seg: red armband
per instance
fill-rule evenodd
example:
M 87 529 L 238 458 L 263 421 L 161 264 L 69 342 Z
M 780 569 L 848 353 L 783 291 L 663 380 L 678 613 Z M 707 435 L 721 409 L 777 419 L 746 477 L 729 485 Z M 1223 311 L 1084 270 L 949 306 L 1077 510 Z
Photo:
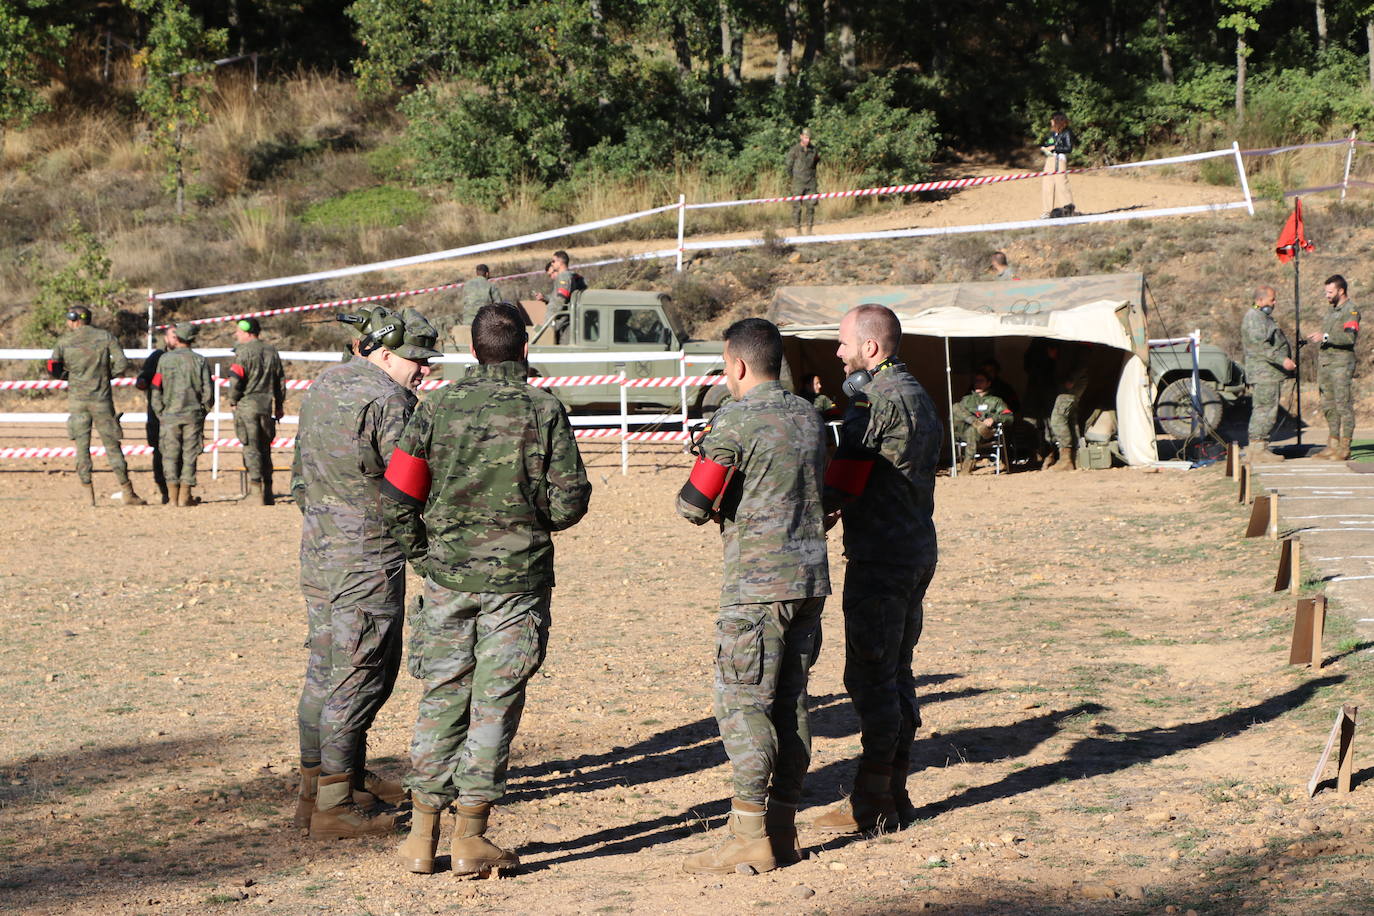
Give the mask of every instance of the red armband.
M 391 455 L 381 488 L 383 493 L 393 499 L 404 504 L 417 507 L 423 506 L 427 500 L 432 482 L 431 472 L 427 461 L 410 455 L 397 447 Z
M 59 360 L 51 358 L 47 360 L 47 370 L 52 377 L 59 378 L 63 373 L 65 368 L 63 362 Z
M 162 387 L 163 380 L 162 373 L 158 372 L 153 375 L 152 383 L 153 387 L 160 388 Z
M 556 294 L 566 299 L 570 299 L 571 291 L 567 288 L 559 287 Z
M 1343 330 L 1358 332 L 1359 328 L 1359 324 L 1358 320 L 1349 320 L 1343 326 Z
M 245 377 L 246 372 L 243 366 L 236 363 L 229 366 L 229 371 L 232 375 L 236 376 L 241 380 Z
M 717 463 L 703 456 L 697 456 L 688 481 L 682 488 L 679 495 L 688 504 L 705 511 L 715 511 L 719 509 L 721 499 L 735 471 L 734 467 Z
M 872 470 L 874 462 L 870 459 L 845 458 L 836 456 L 830 463 L 826 470 L 824 481 L 825 486 L 839 491 L 849 498 L 856 498 L 864 492 Z

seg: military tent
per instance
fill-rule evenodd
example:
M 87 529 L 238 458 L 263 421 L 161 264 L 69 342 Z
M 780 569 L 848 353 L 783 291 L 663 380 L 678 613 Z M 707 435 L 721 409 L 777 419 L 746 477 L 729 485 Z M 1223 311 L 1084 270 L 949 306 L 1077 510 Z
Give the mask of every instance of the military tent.
M 843 371 L 833 353 L 840 319 L 847 310 L 861 303 L 885 304 L 898 315 L 904 330 L 902 357 L 942 409 L 966 392 L 974 370 L 991 358 L 1002 366 L 1002 379 L 1023 391 L 1027 380 L 1022 360 L 1034 339 L 1077 343 L 1088 356 L 1091 372 L 1080 407 L 1080 419 L 1095 407 L 1115 409 L 1121 453 L 1130 465 L 1147 465 L 1157 461 L 1145 321 L 1143 274 L 1124 273 L 1067 278 L 896 286 L 786 286 L 777 290 L 768 317 L 782 328 L 794 374 L 802 381 L 817 373 L 828 390 L 837 395 Z

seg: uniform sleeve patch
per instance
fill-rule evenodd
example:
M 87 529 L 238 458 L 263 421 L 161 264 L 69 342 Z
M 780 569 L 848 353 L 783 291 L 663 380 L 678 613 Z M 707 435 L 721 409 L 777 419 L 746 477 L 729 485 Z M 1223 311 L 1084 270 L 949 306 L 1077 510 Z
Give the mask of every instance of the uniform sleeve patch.
M 153 377 L 152 382 L 153 387 L 161 388 L 163 385 L 163 377 L 161 372 L 156 372 Z

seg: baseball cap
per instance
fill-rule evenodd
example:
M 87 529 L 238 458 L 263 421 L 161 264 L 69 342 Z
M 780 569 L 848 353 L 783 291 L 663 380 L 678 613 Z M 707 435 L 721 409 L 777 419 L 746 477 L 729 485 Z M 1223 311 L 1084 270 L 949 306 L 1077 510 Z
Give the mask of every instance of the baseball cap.
M 198 333 L 198 326 L 188 321 L 177 323 L 173 328 L 175 335 L 182 341 L 188 343 L 192 342 Z
M 442 353 L 436 348 L 438 333 L 431 323 L 415 308 L 406 308 L 400 314 L 404 328 L 404 342 L 392 351 L 404 358 L 414 360 L 426 360 L 440 357 Z

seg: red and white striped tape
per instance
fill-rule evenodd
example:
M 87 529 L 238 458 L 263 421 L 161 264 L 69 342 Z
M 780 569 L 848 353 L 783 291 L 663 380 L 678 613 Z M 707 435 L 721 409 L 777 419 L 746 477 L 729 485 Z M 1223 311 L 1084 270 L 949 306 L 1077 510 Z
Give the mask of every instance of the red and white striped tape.
M 545 377 L 532 377 L 527 380 L 530 385 L 541 388 L 558 387 L 582 387 L 600 385 L 623 385 L 627 387 L 664 387 L 707 386 L 723 383 L 723 375 L 666 377 L 654 378 L 627 378 L 618 374 Z M 56 380 L 15 380 L 11 381 L 0 381 L 0 390 L 41 390 L 66 389 L 69 382 Z M 286 390 L 305 390 L 310 388 L 315 381 L 311 379 L 289 379 L 284 382 Z M 441 379 L 421 381 L 419 390 L 435 390 L 451 384 L 452 380 Z M 135 380 L 131 378 L 118 378 L 110 380 L 111 386 L 125 387 L 134 385 Z M 221 378 L 217 383 L 223 387 L 231 384 L 231 379 Z
M 69 388 L 69 382 L 65 380 L 9 380 L 0 382 L 0 390 L 57 390 Z M 115 378 L 110 380 L 111 387 L 126 387 L 135 385 L 137 379 L 131 378 Z

